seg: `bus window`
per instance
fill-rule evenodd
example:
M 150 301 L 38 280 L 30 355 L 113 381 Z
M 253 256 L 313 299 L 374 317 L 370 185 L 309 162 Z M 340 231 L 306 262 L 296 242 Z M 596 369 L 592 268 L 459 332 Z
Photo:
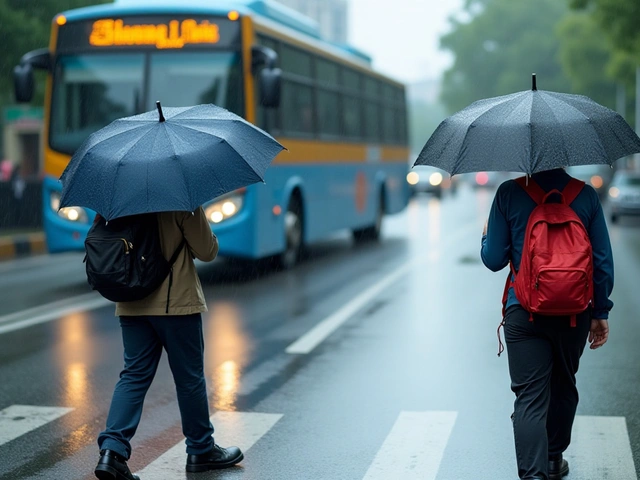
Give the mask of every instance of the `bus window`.
M 242 88 L 243 88 L 239 54 L 230 52 L 164 53 L 151 54 L 149 99 L 148 110 L 154 109 L 155 101 L 160 100 L 164 106 L 186 106 L 212 103 L 225 108 L 239 115 L 243 115 Z
M 398 142 L 396 127 L 396 109 L 387 105 L 383 108 L 382 113 L 383 137 L 384 142 L 392 144 Z
M 332 62 L 327 61 L 323 59 L 316 59 L 316 78 L 321 85 L 326 86 L 334 87 L 339 85 L 338 79 L 338 75 L 339 69 L 338 65 Z
M 54 76 L 54 84 L 53 101 L 51 111 L 51 121 L 50 144 L 52 148 L 64 153 L 72 154 L 90 134 L 119 118 L 139 113 L 143 103 L 144 67 L 144 54 L 110 54 L 108 55 L 83 55 L 61 56 L 57 61 Z
M 310 55 L 287 45 L 283 44 L 281 48 L 281 60 L 280 62 L 283 72 L 289 73 L 304 77 L 308 79 L 312 79 L 311 57 Z
M 365 135 L 367 140 L 369 141 L 381 143 L 380 120 L 380 108 L 378 104 L 374 103 L 367 103 L 365 106 Z
M 370 98 L 377 101 L 381 101 L 380 88 L 380 83 L 376 80 L 372 78 L 365 78 L 364 89 L 364 93 Z
M 317 104 L 318 108 L 318 130 L 321 135 L 325 135 L 336 136 L 340 134 L 339 96 L 338 93 L 328 91 L 318 90 L 317 94 L 318 98 Z
M 283 129 L 285 134 L 313 134 L 313 92 L 312 87 L 287 80 L 283 80 L 282 85 L 281 100 L 283 120 Z
M 354 140 L 358 140 L 362 138 L 362 104 L 361 100 L 352 96 L 347 94 L 342 96 L 344 129 L 343 134 L 350 139 Z

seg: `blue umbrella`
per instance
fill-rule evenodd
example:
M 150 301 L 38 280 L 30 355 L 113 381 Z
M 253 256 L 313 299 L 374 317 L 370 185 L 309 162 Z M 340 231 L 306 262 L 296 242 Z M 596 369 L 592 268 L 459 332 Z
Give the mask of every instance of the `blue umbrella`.
M 485 171 L 521 172 L 529 174 L 561 167 L 598 164 L 612 165 L 618 158 L 640 152 L 640 139 L 623 118 L 615 112 L 584 96 L 537 90 L 535 73 L 531 90 L 478 101 L 443 121 L 429 139 L 414 164 L 435 166 L 452 174 Z
M 271 136 L 235 114 L 214 105 L 203 105 L 181 108 L 162 108 L 157 101 L 157 110 L 117 120 L 91 135 L 76 152 L 60 179 L 63 185 L 60 207 L 79 206 L 90 208 L 108 220 L 136 214 L 169 211 L 193 211 L 205 203 L 221 195 L 251 184 L 263 181 L 265 172 L 272 160 L 285 148 Z

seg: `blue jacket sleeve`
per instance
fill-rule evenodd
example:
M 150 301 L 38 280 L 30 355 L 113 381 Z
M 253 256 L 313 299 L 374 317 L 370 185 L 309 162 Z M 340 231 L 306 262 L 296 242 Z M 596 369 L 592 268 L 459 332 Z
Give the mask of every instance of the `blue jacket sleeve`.
M 487 234 L 482 237 L 481 259 L 486 267 L 495 272 L 500 271 L 509 264 L 511 245 L 511 236 L 509 226 L 502 207 L 502 193 L 506 187 L 504 183 L 497 191 L 492 204 L 488 221 Z
M 613 302 L 609 298 L 613 290 L 614 278 L 614 270 L 613 257 L 610 239 L 602 207 L 595 190 L 591 196 L 591 200 L 594 213 L 588 230 L 593 252 L 594 276 L 594 304 L 592 314 L 592 318 L 603 319 L 607 319 L 609 312 L 613 306 Z

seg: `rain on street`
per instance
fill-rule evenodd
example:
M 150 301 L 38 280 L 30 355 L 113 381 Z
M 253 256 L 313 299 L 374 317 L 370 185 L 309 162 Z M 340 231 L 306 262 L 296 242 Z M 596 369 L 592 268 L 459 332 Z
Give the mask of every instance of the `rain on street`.
M 263 264 L 235 264 L 221 259 L 198 267 L 210 311 L 203 316 L 206 342 L 205 369 L 216 442 L 223 446 L 238 445 L 246 452 L 240 466 L 215 473 L 186 474 L 183 438 L 173 382 L 165 356 L 148 395 L 129 465 L 144 480 L 177 479 L 371 480 L 394 479 L 453 480 L 491 479 L 506 480 L 517 477 L 510 416 L 512 408 L 506 353 L 499 359 L 496 331 L 500 318 L 500 300 L 507 270 L 494 274 L 483 267 L 479 259 L 480 235 L 494 192 L 462 186 L 454 197 L 416 196 L 402 213 L 384 218 L 382 242 L 355 245 L 346 232 L 310 246 L 304 261 L 291 271 L 278 271 Z M 81 253 L 31 257 L 0 263 L 0 480 L 31 479 L 91 479 L 98 453 L 95 439 L 104 425 L 113 389 L 123 362 L 120 330 L 112 305 L 87 287 Z M 578 377 L 580 401 L 570 449 L 565 455 L 572 467 L 568 480 L 637 479 L 635 464 L 640 461 L 640 417 L 637 406 L 640 356 L 637 317 L 640 301 L 635 291 L 640 260 L 640 231 L 636 222 L 625 220 L 610 227 L 616 270 L 610 340 L 602 350 L 584 352 Z

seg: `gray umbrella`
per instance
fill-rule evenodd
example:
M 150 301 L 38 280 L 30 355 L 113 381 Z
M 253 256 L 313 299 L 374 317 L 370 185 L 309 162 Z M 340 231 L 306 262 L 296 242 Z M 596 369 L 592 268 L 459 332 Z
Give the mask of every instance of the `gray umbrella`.
M 532 90 L 478 101 L 444 120 L 430 138 L 419 155 L 414 165 L 432 165 L 453 174 L 484 171 L 500 171 L 521 172 L 529 174 L 561 167 L 598 164 L 613 164 L 617 159 L 640 151 L 640 139 L 620 115 L 584 96 L 537 90 L 534 73 Z

